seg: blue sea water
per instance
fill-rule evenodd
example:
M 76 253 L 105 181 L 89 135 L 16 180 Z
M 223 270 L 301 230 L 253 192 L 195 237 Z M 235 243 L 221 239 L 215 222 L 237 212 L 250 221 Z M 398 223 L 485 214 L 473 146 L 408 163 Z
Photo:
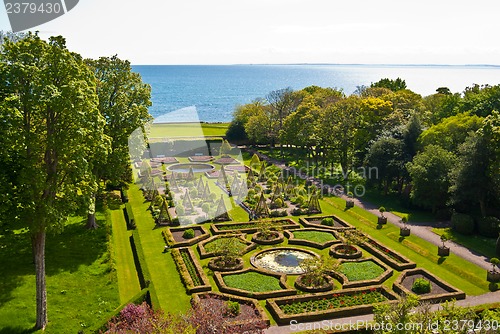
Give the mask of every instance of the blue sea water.
M 433 94 L 438 87 L 448 87 L 454 92 L 462 92 L 465 88 L 474 84 L 486 84 L 495 85 L 500 83 L 500 67 L 488 66 L 385 65 L 181 65 L 134 65 L 132 69 L 142 75 L 143 81 L 152 86 L 152 106 L 149 112 L 158 120 L 162 120 L 161 116 L 186 107 L 186 114 L 182 111 L 175 113 L 175 117 L 166 117 L 171 121 L 190 121 L 178 115 L 191 114 L 195 107 L 200 121 L 211 122 L 229 122 L 237 105 L 248 103 L 256 99 L 265 97 L 270 91 L 288 87 L 299 89 L 312 85 L 340 88 L 347 94 L 354 92 L 357 86 L 366 85 L 384 78 L 395 79 L 399 77 L 405 80 L 409 89 L 424 96 Z

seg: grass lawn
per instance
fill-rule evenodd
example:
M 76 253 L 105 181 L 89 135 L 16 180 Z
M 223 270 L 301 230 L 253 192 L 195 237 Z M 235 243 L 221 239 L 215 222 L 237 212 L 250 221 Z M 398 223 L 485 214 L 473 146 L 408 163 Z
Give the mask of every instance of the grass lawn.
M 345 210 L 345 201 L 336 197 L 329 197 L 320 201 L 323 212 L 323 215 L 333 214 L 355 226 L 373 238 L 379 241 L 387 247 L 400 253 L 404 256 L 417 263 L 418 267 L 425 268 L 450 284 L 470 295 L 477 295 L 489 292 L 488 284 L 485 270 L 453 254 L 443 260 L 437 254 L 437 246 L 412 235 L 410 237 L 400 238 L 399 233 L 399 228 L 391 224 L 384 225 L 381 229 L 377 228 L 377 216 L 357 207 Z
M 335 240 L 335 238 L 332 234 L 324 232 L 314 231 L 293 231 L 293 234 L 296 239 L 299 239 L 306 240 L 322 244 L 329 241 L 334 240 Z
M 255 272 L 248 272 L 242 274 L 230 275 L 224 276 L 224 281 L 227 286 L 253 292 L 262 292 L 280 290 L 282 289 L 279 283 L 279 279 L 274 277 Z
M 190 137 L 213 136 L 220 137 L 224 136 L 230 123 L 156 123 L 151 128 L 151 132 L 150 137 Z
M 92 330 L 104 320 L 120 303 L 115 269 L 110 254 L 110 243 L 108 239 L 110 224 L 103 213 L 98 213 L 97 218 L 100 228 L 92 231 L 86 230 L 82 218 L 71 218 L 61 234 L 47 234 L 46 263 L 48 310 L 49 322 L 45 333 L 75 333 L 81 330 Z M 0 266 L 2 270 L 2 276 L 0 280 L 0 333 L 31 333 L 35 322 L 35 280 L 30 241 L 28 233 L 19 233 L 0 236 Z
M 204 245 L 205 249 L 208 253 L 216 252 L 220 247 L 226 243 L 228 238 L 220 238 L 212 241 Z M 239 251 L 243 251 L 247 246 L 241 239 L 237 238 L 236 241 L 237 243 L 235 247 L 237 247 Z
M 376 278 L 380 276 L 385 270 L 373 261 L 365 261 L 361 262 L 345 262 L 340 265 L 339 271 L 348 277 L 349 281 L 371 280 Z
M 147 210 L 149 206 L 149 202 L 145 202 L 144 198 L 137 184 L 132 184 L 128 192 L 130 202 L 132 206 L 137 226 L 149 271 L 151 275 L 161 308 L 166 312 L 174 313 L 185 312 L 189 309 L 190 296 L 187 295 L 174 262 L 170 253 L 162 253 L 165 245 L 161 232 L 162 229 L 157 229 L 151 215 L 150 211 Z
M 122 206 L 120 209 L 111 211 L 112 230 L 113 249 L 118 281 L 118 287 L 120 298 L 120 303 L 126 302 L 140 291 L 140 287 L 129 239 L 131 232 L 127 231 L 126 224 L 122 210 Z
M 476 235 L 471 235 L 469 236 L 463 235 L 455 231 L 451 228 L 433 228 L 432 231 L 438 235 L 446 235 L 448 239 L 453 241 L 467 248 L 483 255 L 489 258 L 496 257 L 495 251 L 496 243 L 496 238 L 487 238 L 482 236 Z

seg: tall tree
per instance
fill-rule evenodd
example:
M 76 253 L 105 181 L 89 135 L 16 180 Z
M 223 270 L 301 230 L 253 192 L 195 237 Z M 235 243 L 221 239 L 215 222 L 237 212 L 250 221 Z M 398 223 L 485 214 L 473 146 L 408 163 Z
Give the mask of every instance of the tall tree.
M 388 78 L 384 78 L 375 83 L 371 83 L 370 87 L 375 88 L 386 88 L 391 90 L 394 92 L 406 89 L 407 87 L 405 80 L 402 79 L 398 77 L 397 79 L 393 80 Z
M 97 97 L 95 93 L 95 78 L 78 54 L 69 52 L 62 37 L 51 37 L 47 43 L 34 34 L 29 33 L 26 37 L 16 42 L 6 41 L 3 45 L 0 54 L 0 75 L 3 79 L 0 83 L 2 94 L 0 102 L 0 114 L 2 121 L 13 126 L 16 131 L 9 131 L 2 133 L 4 154 L 20 160 L 4 167 L 10 169 L 6 172 L 10 177 L 8 188 L 11 201 L 1 205 L 12 205 L 9 215 L 0 219 L 8 219 L 29 229 L 34 254 L 36 277 L 36 329 L 44 329 L 47 323 L 47 303 L 45 269 L 45 246 L 46 234 L 48 230 L 56 231 L 62 228 L 67 217 L 78 209 L 82 197 L 87 197 L 93 190 L 91 186 L 92 156 L 102 144 L 104 121 L 97 108 Z
M 101 154 L 96 157 L 94 173 L 97 182 L 101 181 L 108 182 L 114 185 L 124 185 L 132 180 L 128 142 L 129 137 L 135 129 L 142 128 L 152 118 L 147 109 L 151 104 L 151 87 L 143 82 L 139 74 L 132 72 L 130 62 L 119 59 L 116 55 L 111 57 L 102 57 L 97 60 L 85 60 L 94 73 L 97 80 L 97 93 L 99 100 L 99 111 L 106 121 L 105 134 L 110 142 L 111 148 L 107 155 Z M 96 228 L 95 213 L 95 192 L 94 198 L 90 203 L 87 224 L 87 228 Z

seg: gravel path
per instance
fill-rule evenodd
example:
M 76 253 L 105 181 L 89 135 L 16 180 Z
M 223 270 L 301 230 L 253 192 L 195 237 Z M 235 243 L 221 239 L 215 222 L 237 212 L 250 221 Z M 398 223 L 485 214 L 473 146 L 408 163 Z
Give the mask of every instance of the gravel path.
M 266 334 L 280 334 L 291 333 L 307 329 L 321 329 L 325 326 L 338 326 L 354 324 L 359 321 L 368 321 L 373 320 L 373 315 L 360 316 L 341 318 L 330 321 L 326 321 L 306 323 L 301 324 L 301 329 L 297 326 L 273 326 L 266 330 Z M 491 265 L 488 258 L 452 241 L 448 241 L 447 245 L 452 253 L 486 270 L 490 269 Z M 442 244 L 439 236 L 432 232 L 432 229 L 436 223 L 426 222 L 415 223 L 409 222 L 407 224 L 411 229 L 411 233 L 437 246 Z M 500 300 L 500 291 L 492 292 L 477 296 L 468 296 L 463 300 L 457 301 L 457 306 L 472 306 L 495 302 Z M 379 215 L 378 207 L 370 203 L 358 199 L 354 199 L 355 205 L 376 215 Z M 246 149 L 251 153 L 256 153 L 261 160 L 265 160 L 285 170 L 292 171 L 294 170 L 286 166 L 281 162 L 270 158 L 252 149 Z M 387 211 L 384 215 L 388 218 L 388 222 L 399 227 L 402 226 L 399 217 Z M 320 180 L 301 174 L 300 178 L 309 180 L 317 185 L 322 184 Z M 434 305 L 433 309 L 438 310 L 441 305 Z

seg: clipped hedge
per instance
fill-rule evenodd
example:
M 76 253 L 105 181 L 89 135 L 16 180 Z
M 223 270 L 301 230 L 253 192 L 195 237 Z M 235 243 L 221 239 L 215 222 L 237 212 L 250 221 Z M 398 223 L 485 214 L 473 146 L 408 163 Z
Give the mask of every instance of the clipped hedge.
M 487 237 L 493 238 L 498 237 L 498 234 L 500 230 L 499 225 L 500 227 L 500 221 L 498 218 L 490 216 L 490 217 L 479 218 L 477 221 L 478 231 L 480 235 Z
M 147 266 L 146 261 L 141 242 L 140 241 L 140 236 L 137 230 L 134 230 L 130 238 L 130 241 L 136 267 L 141 288 L 143 289 L 149 287 L 151 280 L 151 276 L 149 270 Z
M 197 260 L 191 248 L 187 247 L 183 248 L 171 249 L 171 254 L 175 264 L 188 293 L 195 293 L 207 291 L 211 291 L 211 286 L 209 281 L 201 266 Z M 183 253 L 187 256 L 189 263 L 186 263 L 185 259 L 182 255 Z M 193 279 L 193 275 L 195 276 Z
M 122 187 L 120 190 L 120 192 L 122 203 L 128 203 L 129 199 L 128 198 L 128 194 L 127 190 Z
M 136 229 L 135 217 L 134 216 L 132 208 L 130 204 L 131 203 L 126 203 L 123 211 L 127 225 L 127 228 L 130 229 Z
M 474 221 L 472 217 L 468 215 L 459 213 L 454 213 L 451 218 L 452 228 L 459 233 L 465 235 L 469 235 L 473 234 L 475 225 L 474 226 Z

